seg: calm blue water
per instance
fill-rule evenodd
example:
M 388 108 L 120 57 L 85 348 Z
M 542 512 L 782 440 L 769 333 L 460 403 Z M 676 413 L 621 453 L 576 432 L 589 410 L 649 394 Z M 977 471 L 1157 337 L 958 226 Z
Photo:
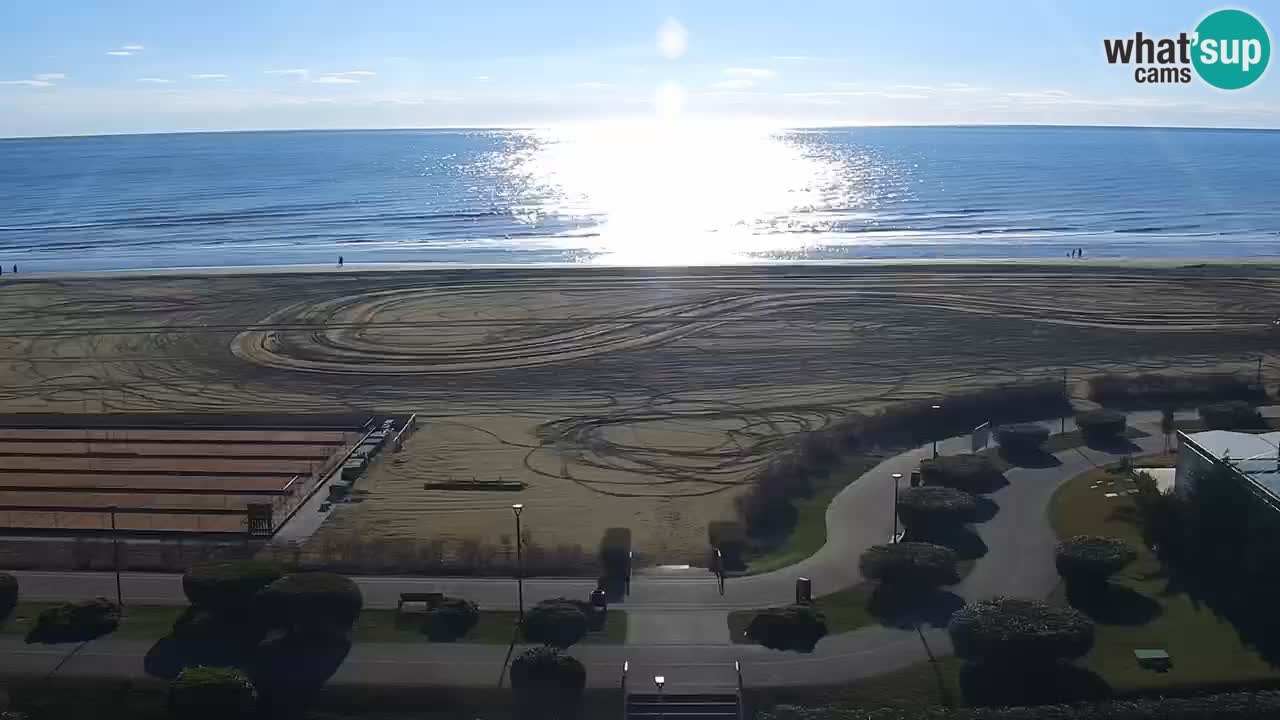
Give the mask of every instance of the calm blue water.
M 31 271 L 303 263 L 416 262 L 512 263 L 553 262 L 688 263 L 791 259 L 1065 257 L 1069 248 L 1083 247 L 1086 257 L 1259 257 L 1280 253 L 1280 132 L 1085 128 L 863 128 L 754 134 L 701 130 L 536 132 L 510 131 L 373 131 L 156 135 L 0 141 L 0 263 Z

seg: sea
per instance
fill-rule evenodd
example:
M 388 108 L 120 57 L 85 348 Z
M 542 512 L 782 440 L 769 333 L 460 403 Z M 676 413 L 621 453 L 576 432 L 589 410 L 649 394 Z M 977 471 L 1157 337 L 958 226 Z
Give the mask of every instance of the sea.
M 1083 261 L 1098 258 L 1258 258 L 1280 255 L 1280 131 L 1067 127 L 885 127 L 776 130 L 725 125 L 666 123 L 567 126 L 551 129 L 242 132 L 104 136 L 0 140 L 0 267 L 42 272 L 194 267 L 400 263 L 493 265 L 554 264 L 673 265 L 907 259 L 1069 259 L 1078 247 Z

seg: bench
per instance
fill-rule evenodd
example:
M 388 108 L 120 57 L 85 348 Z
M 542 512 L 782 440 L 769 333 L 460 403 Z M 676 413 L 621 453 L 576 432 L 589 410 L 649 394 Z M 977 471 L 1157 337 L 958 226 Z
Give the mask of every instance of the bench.
M 426 604 L 429 609 L 434 609 L 444 599 L 444 594 L 440 592 L 404 592 L 400 593 L 399 600 L 397 607 L 397 612 L 400 612 L 406 602 L 421 602 Z

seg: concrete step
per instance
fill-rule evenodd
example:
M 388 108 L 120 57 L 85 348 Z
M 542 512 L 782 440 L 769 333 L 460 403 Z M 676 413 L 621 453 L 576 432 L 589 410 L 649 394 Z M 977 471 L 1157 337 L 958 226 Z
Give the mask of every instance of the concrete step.
M 735 720 L 738 716 L 738 700 L 736 695 L 730 694 L 632 694 L 627 697 L 626 720 L 645 720 L 661 718 L 663 720 Z

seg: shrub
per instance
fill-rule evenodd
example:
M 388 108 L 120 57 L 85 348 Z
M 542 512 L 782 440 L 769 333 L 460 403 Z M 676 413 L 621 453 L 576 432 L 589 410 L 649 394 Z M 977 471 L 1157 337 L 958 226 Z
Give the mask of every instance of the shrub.
M 860 558 L 860 571 L 865 578 L 886 584 L 912 590 L 933 588 L 958 582 L 957 557 L 955 551 L 943 546 L 921 542 L 904 542 L 870 547 Z
M 426 613 L 423 630 L 432 641 L 443 642 L 453 641 L 464 636 L 472 630 L 479 620 L 479 610 L 475 603 L 459 598 L 446 598 Z
M 1203 406 L 1199 408 L 1199 414 L 1206 428 L 1213 430 L 1243 430 L 1262 429 L 1266 427 L 1265 421 L 1255 407 L 1246 401 L 1232 401 Z
M 1124 435 L 1127 424 L 1127 418 L 1123 413 L 1110 410 L 1101 409 L 1078 413 L 1075 417 L 1076 424 L 1084 438 L 1088 440 L 1118 438 Z
M 926 535 L 955 527 L 969 521 L 975 513 L 976 503 L 972 495 L 956 489 L 934 486 L 922 486 L 900 490 L 897 503 L 897 512 L 907 530 L 915 535 Z
M 579 641 L 588 632 L 588 616 L 581 603 L 559 598 L 538 603 L 535 607 L 526 612 L 522 628 L 526 641 L 541 643 L 548 646 L 564 649 Z
M 603 573 L 606 578 L 617 579 L 625 579 L 630 573 L 630 553 L 632 545 L 630 528 L 620 527 L 614 527 L 606 530 L 601 541 L 599 552 Z
M 12 612 L 16 606 L 19 594 L 19 588 L 17 580 L 12 575 L 5 573 L 0 573 L 0 620 L 7 618 Z
M 548 718 L 574 715 L 574 710 L 580 701 L 585 684 L 585 669 L 579 661 L 551 647 L 544 646 L 526 651 L 513 660 L 510 667 L 510 680 L 521 710 L 521 718 Z
M 711 546 L 721 551 L 724 570 L 738 570 L 744 567 L 743 559 L 747 545 L 746 531 L 741 523 L 734 521 L 714 521 L 708 524 L 708 538 Z
M 183 576 L 183 590 L 192 605 L 210 610 L 217 613 L 247 613 L 251 611 L 255 594 L 282 576 L 281 568 L 273 563 L 248 560 L 193 566 Z
M 243 648 L 251 648 L 261 643 L 268 629 L 256 613 L 240 615 L 217 613 L 204 608 L 192 606 L 187 608 L 175 621 L 172 630 L 173 636 L 191 642 L 221 645 Z
M 34 626 L 25 638 L 28 643 L 37 642 L 49 643 L 74 642 L 89 640 L 114 631 L 119 623 L 120 609 L 116 604 L 104 598 L 96 598 L 91 600 L 63 603 L 47 609 L 40 613 Z
M 1226 400 L 1257 400 L 1264 396 L 1262 389 L 1253 383 L 1252 379 L 1230 373 L 1212 373 L 1197 375 L 1145 374 L 1134 375 L 1112 374 L 1095 377 L 1089 381 L 1091 398 L 1109 406 L 1158 408 L 1191 405 L 1196 403 Z
M 987 455 L 963 455 L 941 456 L 937 458 L 923 460 L 920 465 L 921 479 L 925 484 L 952 488 L 972 493 L 986 492 L 999 482 L 1002 475 L 999 469 Z
M 287 629 L 294 638 L 312 637 L 317 639 L 343 635 L 352 627 L 362 608 L 363 600 L 359 587 L 350 579 L 336 574 L 320 572 L 304 572 L 286 575 L 259 591 L 257 597 L 259 611 L 268 626 Z
M 171 684 L 169 694 L 169 710 L 172 717 L 196 720 L 232 720 L 252 717 L 257 699 L 257 693 L 251 681 L 240 669 L 229 667 L 208 667 L 199 666 L 184 668 Z
M 1074 583 L 1089 587 L 1105 586 L 1109 577 L 1131 563 L 1136 559 L 1136 551 L 1122 540 L 1108 537 L 1082 535 L 1070 538 L 1059 543 L 1055 552 L 1055 559 L 1058 572 L 1068 583 Z
M 768 648 L 778 650 L 793 650 L 799 652 L 812 652 L 818 641 L 827 634 L 826 617 L 816 608 L 809 605 L 792 605 L 784 607 L 765 609 L 756 614 L 745 629 L 746 637 Z
M 1092 622 L 1080 612 L 1068 607 L 1055 607 L 1039 601 L 1013 598 L 995 598 L 968 605 L 955 613 L 949 624 L 948 629 L 957 657 L 991 664 L 1014 665 L 1021 663 L 1050 663 L 1060 660 L 1077 658 L 1087 654 L 1093 645 L 1094 631 Z
M 1012 453 L 1032 453 L 1040 451 L 1042 446 L 1049 436 L 1049 430 L 1033 422 L 1000 426 L 996 431 L 996 437 L 1001 447 Z

